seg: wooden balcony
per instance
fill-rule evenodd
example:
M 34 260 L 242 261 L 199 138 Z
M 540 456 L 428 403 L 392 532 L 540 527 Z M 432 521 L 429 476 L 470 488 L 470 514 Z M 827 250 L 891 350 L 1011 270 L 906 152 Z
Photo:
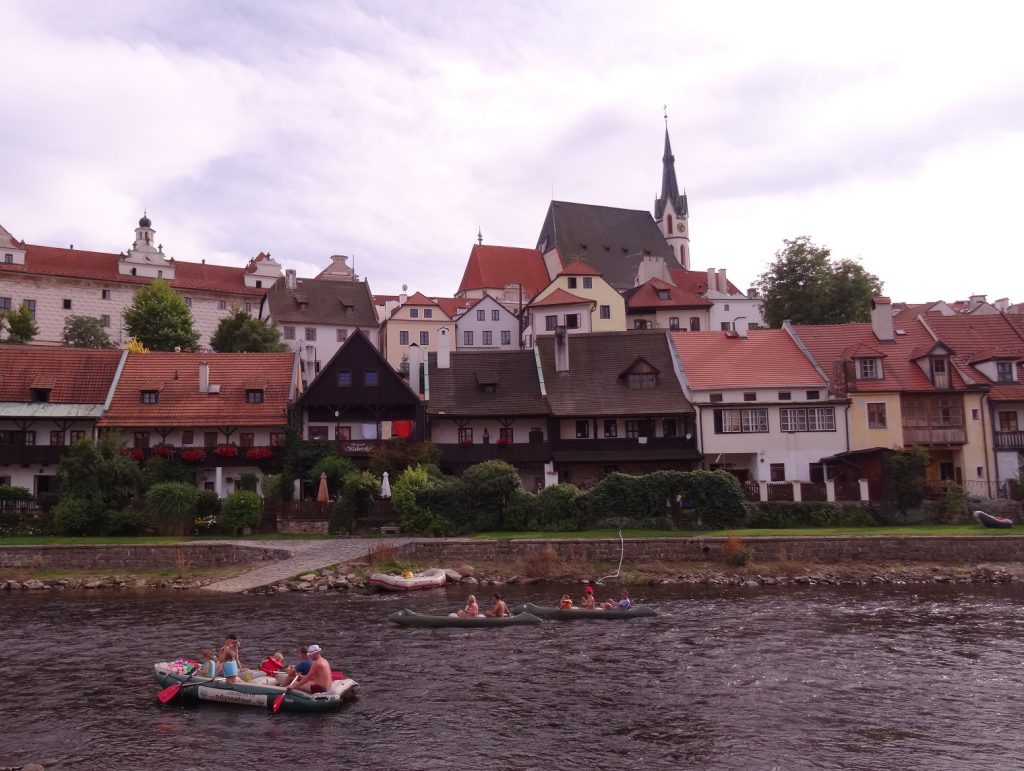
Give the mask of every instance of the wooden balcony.
M 145 448 L 126 448 L 121 452 L 136 460 L 145 461 L 154 456 L 160 456 L 179 461 L 188 466 L 206 467 L 217 466 L 223 467 L 256 466 L 262 468 L 273 468 L 282 466 L 284 455 L 284 448 L 279 446 L 236 447 L 237 455 L 221 455 L 216 452 L 218 446 L 208 447 L 189 446 L 185 447 L 177 447 L 161 446 Z M 206 455 L 201 459 L 196 457 L 198 452 Z M 248 457 L 251 450 L 256 457 Z
M 555 461 L 596 462 L 619 462 L 665 460 L 698 460 L 701 456 L 697 450 L 695 438 L 687 439 L 683 437 L 629 438 L 561 439 L 552 441 L 553 457 Z
M 526 465 L 540 465 L 551 460 L 551 445 L 546 442 L 523 442 L 507 444 L 490 443 L 460 444 L 438 444 L 437 446 L 442 453 L 442 463 L 453 466 L 466 466 L 491 460 L 503 460 L 515 466 Z
M 36 465 L 44 466 L 58 463 L 69 447 L 59 445 L 0 445 L 0 465 L 19 465 L 23 466 Z
M 997 431 L 994 435 L 995 439 L 994 444 L 996 450 L 1024 450 L 1024 431 L 1001 432 Z
M 967 440 L 965 427 L 904 427 L 903 432 L 904 445 L 940 445 L 965 444 Z

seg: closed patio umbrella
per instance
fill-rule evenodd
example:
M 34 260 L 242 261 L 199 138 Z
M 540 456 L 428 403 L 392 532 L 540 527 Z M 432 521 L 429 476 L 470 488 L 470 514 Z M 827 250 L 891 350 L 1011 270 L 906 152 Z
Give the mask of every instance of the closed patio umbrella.
M 319 486 L 316 498 L 316 501 L 321 502 L 329 502 L 329 493 L 326 473 L 322 472 L 320 477 Z
M 386 470 L 383 474 L 381 488 L 381 498 L 386 499 L 391 498 L 391 490 L 389 478 L 389 474 Z

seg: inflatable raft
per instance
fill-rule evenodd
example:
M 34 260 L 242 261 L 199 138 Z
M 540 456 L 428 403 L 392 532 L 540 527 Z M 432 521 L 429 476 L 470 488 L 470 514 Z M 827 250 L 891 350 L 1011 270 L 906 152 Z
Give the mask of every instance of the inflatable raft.
M 516 614 L 530 614 L 543 619 L 562 620 L 584 620 L 589 619 L 612 620 L 621 620 L 642 617 L 652 617 L 658 615 L 657 611 L 647 606 L 635 605 L 627 610 L 610 609 L 612 610 L 575 608 L 565 609 L 554 607 L 537 606 L 531 603 L 527 603 L 513 607 L 512 612 Z
M 382 573 L 376 573 L 371 575 L 368 580 L 369 584 L 381 589 L 393 591 L 404 591 L 433 588 L 442 586 L 446 583 L 447 577 L 443 569 L 433 568 L 415 574 L 411 577 Z
M 973 511 L 974 518 L 983 526 L 989 528 L 1011 528 L 1013 525 L 1013 520 L 1006 517 L 992 515 L 980 510 Z
M 175 662 L 155 663 L 154 670 L 157 682 L 166 688 L 178 685 L 178 690 L 166 703 L 194 703 L 204 701 L 225 703 L 256 707 L 272 711 L 274 702 L 283 693 L 287 693 L 279 710 L 295 712 L 328 712 L 339 708 L 354 697 L 358 690 L 358 684 L 349 678 L 334 681 L 330 690 L 324 693 L 310 694 L 295 690 L 288 690 L 278 685 L 274 677 L 265 676 L 257 677 L 250 681 L 229 684 L 222 678 L 207 678 L 184 675 Z
M 542 619 L 528 613 L 521 613 L 510 616 L 500 617 L 491 617 L 482 615 L 470 617 L 461 617 L 454 615 L 436 615 L 420 614 L 408 609 L 404 609 L 388 616 L 388 620 L 400 625 L 418 627 L 460 627 L 469 628 L 540 624 Z

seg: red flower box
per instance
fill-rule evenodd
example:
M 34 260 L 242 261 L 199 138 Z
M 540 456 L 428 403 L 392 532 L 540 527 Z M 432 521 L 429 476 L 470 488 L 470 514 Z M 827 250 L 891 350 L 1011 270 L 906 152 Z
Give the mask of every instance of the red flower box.
M 497 440 L 497 444 L 500 445 L 506 446 L 510 444 L 511 444 L 511 442 L 509 438 L 505 437 L 501 437 Z
M 214 452 L 217 456 L 228 458 L 238 456 L 238 447 L 234 445 L 221 445 L 215 448 Z
M 472 440 L 463 440 L 459 443 L 464 446 L 470 446 L 473 444 Z
M 201 449 L 188 449 L 181 452 L 181 457 L 184 461 L 191 462 L 201 462 L 206 460 L 207 455 L 205 451 Z
M 170 446 L 163 445 L 157 447 L 153 449 L 155 454 L 165 458 L 170 458 L 174 457 L 175 453 L 175 449 Z
M 143 460 L 144 452 L 142 448 L 124 448 L 121 452 L 123 455 L 137 461 Z
M 254 447 L 246 451 L 246 459 L 253 461 L 269 460 L 273 454 L 270 448 L 266 447 Z

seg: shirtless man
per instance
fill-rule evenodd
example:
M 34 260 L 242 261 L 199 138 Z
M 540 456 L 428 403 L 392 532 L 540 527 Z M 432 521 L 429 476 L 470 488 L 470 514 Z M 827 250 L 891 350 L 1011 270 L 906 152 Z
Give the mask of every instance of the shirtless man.
M 495 592 L 493 595 L 494 603 L 494 607 L 484 613 L 485 616 L 494 617 L 501 617 L 510 616 L 511 614 L 506 603 L 501 597 L 499 593 Z
M 308 647 L 308 655 L 313 663 L 308 674 L 301 677 L 296 681 L 287 686 L 288 689 L 295 689 L 312 694 L 327 692 L 331 687 L 332 681 L 332 672 L 328 661 L 322 657 L 320 646 L 313 644 Z
M 580 607 L 583 609 L 589 609 L 591 610 L 596 609 L 596 604 L 592 586 L 587 585 L 584 590 L 584 597 Z

